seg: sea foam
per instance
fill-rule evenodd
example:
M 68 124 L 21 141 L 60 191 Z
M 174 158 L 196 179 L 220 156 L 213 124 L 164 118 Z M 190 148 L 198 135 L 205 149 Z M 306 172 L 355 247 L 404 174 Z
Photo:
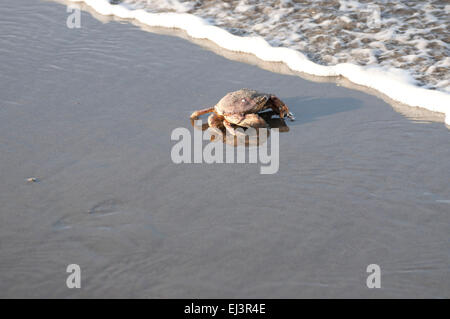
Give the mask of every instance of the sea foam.
M 406 71 L 402 69 L 377 65 L 359 65 L 352 63 L 340 63 L 333 65 L 324 65 L 313 62 L 304 54 L 297 50 L 288 47 L 272 46 L 262 36 L 241 36 L 233 34 L 220 27 L 209 24 L 206 20 L 190 13 L 176 12 L 150 12 L 145 9 L 140 9 L 126 4 L 120 5 L 111 4 L 106 0 L 70 0 L 74 2 L 83 2 L 102 15 L 112 15 L 125 19 L 134 19 L 148 26 L 155 27 L 175 28 L 184 30 L 189 36 L 199 39 L 207 39 L 228 50 L 252 54 L 262 60 L 270 62 L 283 62 L 292 70 L 319 76 L 342 76 L 356 84 L 372 88 L 384 94 L 394 100 L 410 106 L 421 107 L 436 112 L 445 113 L 445 123 L 450 125 L 450 94 L 444 91 L 428 89 L 417 85 L 417 81 Z M 188 11 L 190 7 L 186 4 L 175 1 L 170 1 L 173 10 Z M 357 1 L 341 1 L 341 6 L 356 5 Z M 448 58 L 441 61 L 442 65 L 448 64 Z M 239 10 L 246 10 L 242 6 Z

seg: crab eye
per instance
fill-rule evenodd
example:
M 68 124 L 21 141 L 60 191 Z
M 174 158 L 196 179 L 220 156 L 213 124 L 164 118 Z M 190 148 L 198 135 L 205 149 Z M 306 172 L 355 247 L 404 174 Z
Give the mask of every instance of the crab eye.
M 244 103 L 247 101 L 244 99 L 240 100 Z

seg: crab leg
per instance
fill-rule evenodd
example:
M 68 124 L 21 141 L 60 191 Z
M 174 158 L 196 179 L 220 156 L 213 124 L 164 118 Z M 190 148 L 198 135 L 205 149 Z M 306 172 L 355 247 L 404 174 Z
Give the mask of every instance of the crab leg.
M 270 99 L 272 103 L 271 107 L 274 112 L 278 114 L 279 114 L 280 118 L 284 118 L 284 116 L 288 117 L 291 121 L 295 120 L 294 114 L 290 112 L 288 107 L 277 97 L 273 95 L 271 95 Z
M 255 113 L 252 113 L 243 115 L 239 114 L 235 114 L 226 116 L 226 119 L 231 123 L 240 126 L 244 127 L 265 128 L 270 127 L 267 123 L 262 117 Z
M 219 116 L 214 113 L 212 113 L 208 118 L 208 124 L 210 128 L 221 131 L 224 127 L 223 119 L 224 118 Z
M 190 117 L 192 118 L 190 119 L 196 119 L 200 116 L 204 114 L 209 113 L 214 111 L 214 107 L 210 107 L 212 108 L 208 108 L 199 110 L 193 112 Z
M 253 114 L 246 114 L 244 119 L 238 124 L 245 127 L 262 128 L 268 128 L 269 126 L 265 120 L 262 117 L 255 113 L 251 113 Z
M 241 136 L 246 134 L 233 128 L 232 124 L 243 127 L 264 128 L 268 128 L 269 126 L 265 120 L 257 114 L 253 113 L 244 115 L 240 114 L 236 114 L 225 116 L 225 119 L 223 120 L 223 124 L 229 133 L 235 136 Z
M 223 124 L 228 132 L 232 135 L 235 136 L 245 136 L 245 133 L 239 131 L 234 128 L 233 127 L 230 122 L 225 119 L 223 120 Z

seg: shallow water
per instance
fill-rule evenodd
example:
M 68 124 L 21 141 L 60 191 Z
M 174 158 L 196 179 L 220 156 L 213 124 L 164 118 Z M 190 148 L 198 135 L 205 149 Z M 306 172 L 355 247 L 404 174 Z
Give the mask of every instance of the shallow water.
M 385 67 L 394 67 L 406 70 L 416 79 L 418 84 L 427 88 L 439 89 L 450 92 L 450 49 L 449 26 L 450 4 L 444 0 L 420 1 L 400 0 L 392 1 L 380 0 L 376 1 L 338 0 L 271 0 L 262 2 L 255 0 L 235 0 L 227 1 L 211 0 L 189 1 L 167 0 L 126 0 L 121 2 L 132 8 L 141 8 L 153 12 L 165 12 L 170 11 L 191 13 L 206 19 L 212 24 L 226 29 L 234 34 L 245 36 L 260 36 L 269 41 L 270 45 L 292 48 L 304 53 L 314 62 L 327 65 L 349 62 L 361 65 L 379 65 Z
M 271 73 L 252 66 L 227 60 L 181 39 L 144 32 L 130 25 L 115 23 L 102 24 L 83 12 L 81 29 L 66 29 L 67 9 L 59 4 L 23 0 L 5 4 L 0 12 L 0 189 L 0 297 L 416 297 L 450 297 L 449 268 L 450 132 L 440 123 L 415 123 L 400 115 L 378 98 L 330 84 L 308 82 L 297 77 Z M 194 109 L 212 105 L 227 92 L 243 86 L 276 93 L 297 114 L 297 122 L 288 123 L 291 131 L 280 134 L 280 171 L 273 175 L 260 175 L 258 164 L 173 164 L 170 158 L 172 130 L 179 127 L 191 128 L 188 116 Z M 82 270 L 82 289 L 66 289 L 66 265 L 78 263 Z M 382 289 L 366 289 L 366 266 L 373 263 L 380 264 Z M 26 183 L 28 177 L 38 177 L 37 183 Z

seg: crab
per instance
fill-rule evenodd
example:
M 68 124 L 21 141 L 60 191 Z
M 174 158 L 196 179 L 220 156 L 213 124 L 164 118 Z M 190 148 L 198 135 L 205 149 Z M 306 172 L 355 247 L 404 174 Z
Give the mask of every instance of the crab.
M 269 128 L 268 123 L 257 113 L 265 110 L 270 109 L 282 119 L 286 117 L 294 121 L 295 118 L 288 108 L 279 98 L 272 94 L 262 93 L 248 89 L 240 89 L 240 90 L 228 93 L 213 107 L 195 111 L 191 115 L 191 120 L 196 120 L 201 115 L 213 112 L 208 118 L 208 123 L 209 127 L 221 130 L 224 128 L 231 134 L 235 136 L 239 133 L 234 127 L 255 128 Z

